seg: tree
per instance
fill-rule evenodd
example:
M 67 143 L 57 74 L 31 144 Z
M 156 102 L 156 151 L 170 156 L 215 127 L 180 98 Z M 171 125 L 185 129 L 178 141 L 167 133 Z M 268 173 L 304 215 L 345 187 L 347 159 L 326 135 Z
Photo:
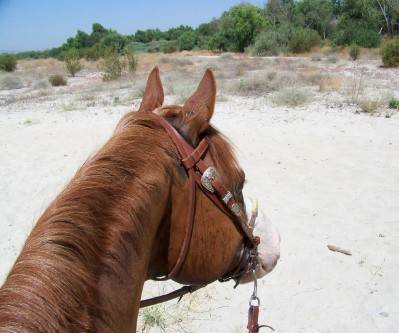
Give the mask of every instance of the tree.
M 114 52 L 118 54 L 122 54 L 124 49 L 128 42 L 127 37 L 121 35 L 115 31 L 112 31 L 111 33 L 101 39 L 100 43 L 102 48 L 106 49 L 107 48 L 111 49 Z
M 264 10 L 266 19 L 274 26 L 281 25 L 285 23 L 294 23 L 296 14 L 295 4 L 294 0 L 270 0 L 266 2 Z
M 333 8 L 333 3 L 329 0 L 304 0 L 298 3 L 299 10 L 303 15 L 304 22 L 306 27 L 314 30 L 318 32 L 324 39 L 327 37 L 328 33 L 332 31 Z
M 77 49 L 82 49 L 91 46 L 90 41 L 90 36 L 86 33 L 80 30 L 78 30 L 76 35 L 74 39 L 74 48 Z
M 261 14 L 260 8 L 253 5 L 244 3 L 244 4 L 237 5 L 231 8 L 222 14 L 219 31 L 223 34 L 226 40 L 228 40 L 230 48 L 235 51 L 244 52 L 245 48 L 253 43 L 256 35 L 266 26 L 266 22 L 264 18 Z
M 385 28 L 382 30 L 391 35 L 396 35 L 399 31 L 399 0 L 377 0 L 378 6 L 380 10 L 382 16 L 385 23 Z
M 193 31 L 186 31 L 178 37 L 178 45 L 180 50 L 191 50 L 195 47 L 197 40 L 197 34 Z
M 337 25 L 335 35 L 333 39 L 336 44 L 341 45 L 350 45 L 354 43 L 360 46 L 369 48 L 373 47 L 377 47 L 381 44 L 380 27 L 381 21 L 378 6 L 374 0 L 345 0 L 341 6 L 341 16 Z
M 92 46 L 97 43 L 104 37 L 109 34 L 109 30 L 103 27 L 101 24 L 97 23 L 93 23 L 92 28 L 92 32 L 90 35 L 90 46 Z
M 193 27 L 181 25 L 180 26 L 173 28 L 171 28 L 165 32 L 165 39 L 168 40 L 177 40 L 181 34 L 182 34 L 187 31 L 194 31 Z

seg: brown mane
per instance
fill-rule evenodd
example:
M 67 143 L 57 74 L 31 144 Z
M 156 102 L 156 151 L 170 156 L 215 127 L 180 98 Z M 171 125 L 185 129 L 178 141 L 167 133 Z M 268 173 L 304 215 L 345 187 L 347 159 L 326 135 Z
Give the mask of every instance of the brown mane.
M 100 296 L 97 290 L 111 288 L 124 288 L 122 277 L 128 275 L 134 282 L 134 265 L 144 257 L 149 257 L 151 250 L 138 245 L 137 239 L 144 239 L 151 244 L 146 228 L 159 228 L 147 225 L 151 210 L 168 197 L 172 181 L 171 173 L 179 167 L 175 147 L 165 132 L 156 122 L 154 116 L 145 112 L 134 112 L 126 115 L 119 124 L 114 134 L 98 153 L 82 166 L 71 181 L 46 210 L 33 230 L 0 292 L 0 320 L 4 332 L 93 332 L 110 329 L 115 326 L 113 319 L 107 312 L 103 304 L 132 303 L 131 299 L 108 299 Z M 214 127 L 209 127 L 203 134 L 209 141 L 209 151 L 215 163 L 229 163 L 215 166 L 220 170 L 226 185 L 235 190 L 245 178 L 226 139 Z M 104 274 L 113 278 L 114 286 L 104 283 L 102 278 Z

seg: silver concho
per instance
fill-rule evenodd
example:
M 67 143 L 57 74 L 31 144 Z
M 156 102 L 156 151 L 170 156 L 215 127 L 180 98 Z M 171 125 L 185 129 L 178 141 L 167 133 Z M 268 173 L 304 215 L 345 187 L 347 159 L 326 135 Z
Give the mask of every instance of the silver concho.
M 231 208 L 231 210 L 236 216 L 240 217 L 241 215 L 241 210 L 238 204 L 233 204 Z
M 214 167 L 208 167 L 208 168 L 204 173 L 201 178 L 201 182 L 202 184 L 209 192 L 214 193 L 214 188 L 211 183 L 214 178 L 215 180 L 215 177 L 220 178 L 220 176 L 216 168 Z

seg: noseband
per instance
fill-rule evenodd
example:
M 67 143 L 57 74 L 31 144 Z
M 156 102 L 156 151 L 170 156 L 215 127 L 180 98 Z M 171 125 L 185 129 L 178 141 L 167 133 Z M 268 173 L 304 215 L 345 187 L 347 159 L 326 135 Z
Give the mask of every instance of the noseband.
M 241 251 L 239 263 L 236 269 L 218 280 L 223 282 L 232 279 L 236 279 L 238 284 L 239 280 L 243 275 L 256 269 L 258 264 L 257 254 L 257 247 L 260 242 L 260 238 L 253 235 L 253 229 L 257 215 L 257 209 L 252 211 L 252 215 L 249 221 L 230 191 L 227 190 L 221 181 L 220 176 L 215 167 L 208 167 L 204 162 L 203 157 L 208 147 L 208 143 L 205 137 L 195 149 L 189 144 L 165 118 L 158 116 L 156 118 L 166 131 L 174 143 L 180 156 L 181 163 L 187 173 L 190 185 L 189 206 L 189 212 L 187 217 L 184 240 L 177 260 L 172 270 L 164 277 L 156 280 L 163 280 L 170 279 L 176 276 L 182 267 L 188 251 L 192 234 L 195 209 L 195 203 L 196 185 L 200 188 L 202 192 L 232 220 L 245 239 L 243 248 Z

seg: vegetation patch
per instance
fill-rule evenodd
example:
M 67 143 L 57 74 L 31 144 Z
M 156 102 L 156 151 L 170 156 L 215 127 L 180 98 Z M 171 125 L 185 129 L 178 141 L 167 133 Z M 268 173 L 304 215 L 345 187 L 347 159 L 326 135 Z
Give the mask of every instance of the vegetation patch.
M 227 93 L 240 95 L 247 96 L 263 96 L 271 92 L 277 91 L 281 89 L 282 87 L 293 84 L 293 79 L 285 75 L 278 75 L 275 71 L 265 73 L 259 73 L 259 74 L 238 79 L 227 85 Z
M 65 86 L 67 85 L 67 81 L 66 80 L 62 75 L 58 74 L 53 74 L 55 75 L 51 75 L 48 79 L 51 85 L 56 87 L 61 86 Z
M 3 90 L 7 90 L 18 89 L 23 88 L 24 85 L 21 79 L 18 77 L 12 74 L 6 74 L 0 76 L 0 89 Z
M 395 98 L 392 98 L 389 102 L 389 108 L 392 109 L 399 109 L 399 99 Z
M 313 100 L 314 96 L 313 92 L 306 88 L 291 87 L 275 93 L 272 97 L 272 100 L 276 105 L 281 106 L 297 107 L 302 106 L 309 103 Z
M 65 56 L 65 65 L 68 72 L 74 77 L 76 73 L 78 73 L 83 67 L 80 61 L 80 57 L 78 51 L 75 49 L 70 49 Z
M 382 53 L 382 60 L 385 67 L 399 67 L 399 37 L 398 37 L 386 42 L 383 46 L 381 51 Z
M 2 70 L 7 72 L 11 72 L 15 71 L 17 65 L 17 61 L 16 56 L 15 56 L 11 54 L 0 54 L 0 70 Z

